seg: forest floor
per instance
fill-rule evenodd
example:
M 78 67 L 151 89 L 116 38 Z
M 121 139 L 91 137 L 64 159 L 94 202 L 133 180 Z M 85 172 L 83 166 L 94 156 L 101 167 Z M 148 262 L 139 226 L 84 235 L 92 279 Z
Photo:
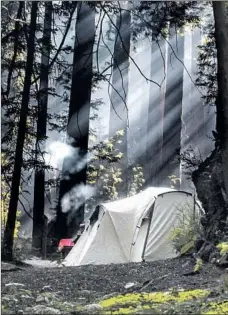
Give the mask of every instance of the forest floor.
M 228 314 L 228 271 L 209 264 L 203 264 L 198 273 L 192 272 L 196 261 L 189 256 L 163 261 L 138 263 L 102 265 L 92 265 L 76 267 L 63 267 L 41 268 L 29 265 L 13 266 L 2 262 L 2 279 L 1 283 L 2 297 L 2 314 L 81 314 L 85 313 L 114 314 L 193 314 Z

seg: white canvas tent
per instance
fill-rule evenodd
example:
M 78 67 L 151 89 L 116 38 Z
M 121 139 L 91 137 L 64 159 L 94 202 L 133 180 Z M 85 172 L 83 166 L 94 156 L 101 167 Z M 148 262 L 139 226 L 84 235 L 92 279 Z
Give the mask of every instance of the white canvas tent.
M 200 206 L 192 194 L 167 188 L 157 188 L 151 187 L 138 194 L 128 198 L 112 202 L 102 204 L 98 206 L 90 219 L 90 223 L 65 259 L 62 265 L 69 266 L 76 266 L 90 264 L 103 264 L 148 261 L 173 258 L 178 256 L 173 247 L 170 237 L 173 228 L 179 224 L 181 218 L 185 217 L 187 219 L 189 215 L 200 211 Z

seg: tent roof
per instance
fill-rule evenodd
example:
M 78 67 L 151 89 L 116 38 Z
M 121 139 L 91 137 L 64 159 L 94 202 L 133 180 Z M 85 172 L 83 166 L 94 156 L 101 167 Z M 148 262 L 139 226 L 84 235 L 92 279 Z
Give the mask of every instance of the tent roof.
M 104 210 L 114 212 L 122 212 L 129 211 L 131 207 L 132 212 L 133 211 L 138 207 L 136 206 L 140 206 L 140 208 L 145 209 L 146 205 L 150 204 L 158 195 L 163 194 L 169 192 L 173 192 L 177 190 L 165 187 L 150 187 L 145 190 L 133 196 L 122 199 L 121 199 L 114 201 L 100 204 L 99 206 L 103 206 Z
M 100 206 L 102 210 L 106 213 L 111 221 L 114 229 L 116 237 L 119 239 L 119 244 L 121 244 L 122 251 L 126 257 L 130 257 L 131 246 L 132 244 L 132 239 L 135 232 L 136 228 L 142 219 L 154 203 L 157 196 L 169 192 L 179 192 L 175 190 L 170 188 L 157 188 L 151 187 L 136 195 L 116 201 L 102 204 Z M 108 233 L 108 231 L 105 232 Z

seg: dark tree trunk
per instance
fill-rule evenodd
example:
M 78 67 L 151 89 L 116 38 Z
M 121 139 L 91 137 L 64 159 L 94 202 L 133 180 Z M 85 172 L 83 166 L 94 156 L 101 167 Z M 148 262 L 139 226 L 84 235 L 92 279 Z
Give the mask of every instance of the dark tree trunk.
M 45 196 L 45 164 L 44 157 L 46 133 L 47 121 L 48 90 L 49 68 L 49 63 L 51 44 L 51 34 L 52 12 L 52 2 L 48 0 L 45 4 L 45 8 L 44 25 L 42 45 L 41 67 L 40 72 L 40 84 L 39 91 L 37 96 L 38 104 L 37 136 L 36 143 L 36 152 L 34 190 L 33 220 L 33 230 L 32 235 L 33 239 L 32 244 L 34 248 L 41 250 L 42 246 L 42 240 L 44 225 L 44 218 Z
M 2 259 L 9 261 L 13 259 L 13 249 L 14 233 L 19 193 L 22 163 L 23 163 L 23 150 L 26 131 L 26 123 L 28 112 L 29 96 L 31 84 L 31 77 L 33 68 L 34 54 L 35 47 L 34 46 L 36 27 L 36 23 L 38 2 L 34 1 L 32 4 L 31 19 L 29 31 L 27 56 L 27 60 L 25 72 L 24 86 L 22 96 L 22 102 L 21 106 L 20 119 L 18 129 L 18 133 L 16 146 L 15 161 L 13 173 L 11 190 L 7 220 L 6 227 L 5 227 L 3 243 Z
M 171 31 L 171 40 L 169 40 L 170 45 L 168 48 L 168 58 L 167 81 L 165 100 L 164 112 L 163 135 L 163 162 L 162 160 L 163 185 L 170 186 L 170 176 L 174 176 L 177 180 L 175 184 L 175 188 L 179 189 L 180 185 L 179 179 L 180 177 L 180 163 L 179 159 L 181 142 L 181 122 L 182 106 L 183 84 L 183 64 L 179 61 L 183 62 L 184 50 L 184 36 L 180 34 L 176 34 L 176 32 L 173 28 Z
M 141 105 L 139 101 L 135 104 L 140 107 L 139 118 L 138 116 L 137 124 L 134 128 L 136 129 L 136 151 L 137 153 L 136 166 L 137 164 L 143 167 L 147 162 L 147 135 L 148 115 L 148 110 L 149 102 L 145 103 L 144 99 L 145 93 L 144 89 L 142 88 L 140 92 L 140 95 Z M 130 128 L 134 126 L 132 125 L 131 124 Z M 138 129 L 137 131 L 137 126 L 138 124 Z M 144 77 L 143 80 L 145 80 Z M 131 144 L 128 145 L 131 146 Z
M 192 131 L 192 136 L 190 140 L 193 148 L 195 151 L 198 149 L 199 143 L 203 145 L 201 152 L 201 156 L 204 156 L 205 149 L 204 148 L 204 142 L 206 133 L 205 130 L 204 111 L 205 107 L 202 100 L 202 96 L 197 88 L 196 89 L 195 83 L 197 76 L 197 63 L 198 51 L 197 46 L 200 45 L 201 39 L 201 30 L 197 28 L 192 35 L 192 62 L 191 77 L 193 82 L 191 82 L 191 97 L 190 101 L 191 103 L 192 121 L 190 127 Z M 194 129 L 192 127 L 194 123 Z
M 18 53 L 19 36 L 20 28 L 20 24 L 19 20 L 21 19 L 24 6 L 24 1 L 20 1 L 22 2 L 19 2 L 19 6 L 16 19 L 18 20 L 15 23 L 14 42 L 13 55 L 11 61 L 8 75 L 7 80 L 7 89 L 5 93 L 3 93 L 7 95 L 5 96 L 9 96 L 10 89 L 13 72 L 15 67 L 15 63 Z
M 221 149 L 222 161 L 222 169 L 225 188 L 226 195 L 228 199 L 228 17 L 227 8 L 225 2 L 219 1 L 217 2 L 213 2 L 213 7 L 215 22 L 215 35 L 217 52 L 218 70 L 217 76 L 218 84 L 218 95 L 216 104 L 217 112 L 217 130 L 219 137 Z
M 208 158 L 199 166 L 198 170 L 193 172 L 192 177 L 194 184 L 196 188 L 198 197 L 201 202 L 204 209 L 206 213 L 205 217 L 202 221 L 202 225 L 204 226 L 205 234 L 205 239 L 210 242 L 216 241 L 216 232 L 222 231 L 225 226 L 225 220 L 227 216 L 227 206 L 225 202 L 223 189 L 224 185 L 223 180 L 222 168 L 221 151 L 217 147 Z
M 208 259 L 205 255 L 208 242 L 213 246 L 225 236 L 225 228 L 227 228 L 228 206 L 228 24 L 226 7 L 224 2 L 220 1 L 216 2 L 213 2 L 213 6 L 215 23 L 215 36 L 217 52 L 218 70 L 217 76 L 218 80 L 218 94 L 216 102 L 217 116 L 217 132 L 216 147 L 212 153 L 199 167 L 192 175 L 193 181 L 196 187 L 198 197 L 202 203 L 205 210 L 205 217 L 202 222 L 204 227 L 205 235 L 205 241 L 200 251 L 200 255 Z
M 150 88 L 149 107 L 148 112 L 147 135 L 147 157 L 146 186 L 159 186 L 162 184 L 161 179 L 162 156 L 163 142 L 163 126 L 164 104 L 164 96 L 166 84 L 165 74 L 166 72 L 166 50 L 165 39 L 157 42 L 155 41 L 152 42 L 151 72 L 151 79 L 156 82 L 160 84 L 163 82 L 161 88 L 151 82 L 150 84 Z
M 119 164 L 122 171 L 122 177 L 123 181 L 118 188 L 119 192 L 119 196 L 123 197 L 127 195 L 128 191 L 128 169 L 127 142 L 128 113 L 127 109 L 128 81 L 129 65 L 130 43 L 130 32 L 131 18 L 129 10 L 125 11 L 121 11 L 117 17 L 116 26 L 116 35 L 114 48 L 113 63 L 112 91 L 110 100 L 111 102 L 110 114 L 109 133 L 110 137 L 114 136 L 117 131 L 122 130 L 124 131 L 124 135 L 121 138 L 122 143 L 118 145 L 118 150 L 124 154 Z
M 57 210 L 56 233 L 57 238 L 70 237 L 75 233 L 84 218 L 84 210 L 85 200 L 84 195 L 85 191 L 87 167 L 87 160 L 89 126 L 90 104 L 91 96 L 93 47 L 95 39 L 95 10 L 83 2 L 79 2 L 77 9 L 77 19 L 75 31 L 75 39 L 72 82 L 71 95 L 69 109 L 69 116 L 67 133 L 68 139 L 68 144 L 74 152 L 71 156 L 64 159 L 62 174 L 62 179 L 60 185 L 59 205 Z M 70 204 L 67 210 L 62 208 L 62 204 L 66 199 Z M 83 191 L 83 196 L 77 196 Z M 85 161 L 80 168 L 81 161 Z
M 186 157 L 186 152 L 190 152 L 190 150 L 194 150 L 196 156 L 206 157 L 204 152 L 205 144 L 208 140 L 206 136 L 204 116 L 205 106 L 203 103 L 202 96 L 195 83 L 197 76 L 197 64 L 198 50 L 197 46 L 200 45 L 201 37 L 201 32 L 200 28 L 196 28 L 185 35 L 185 50 L 186 52 L 184 60 L 185 67 L 188 69 L 189 75 L 185 70 L 184 75 L 184 85 L 182 109 L 182 124 L 181 147 L 181 154 Z M 189 165 L 186 165 L 185 159 L 183 158 L 181 168 L 181 190 L 192 192 L 193 186 L 190 174 Z

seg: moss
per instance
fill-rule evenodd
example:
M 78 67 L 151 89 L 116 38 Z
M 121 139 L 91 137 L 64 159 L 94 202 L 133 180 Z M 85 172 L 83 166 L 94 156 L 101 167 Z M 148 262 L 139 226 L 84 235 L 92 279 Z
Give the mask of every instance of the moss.
M 173 303 L 171 302 L 179 303 L 183 303 L 183 302 L 195 299 L 200 299 L 205 297 L 209 295 L 210 291 L 197 289 L 197 290 L 180 291 L 170 292 L 165 292 L 143 293 L 131 293 L 123 295 L 120 295 L 106 299 L 100 302 L 100 304 L 103 308 L 106 314 L 132 314 L 142 310 L 149 310 L 156 309 L 160 306 L 164 304 Z
M 131 314 L 135 311 L 130 307 L 126 308 L 120 308 L 117 310 L 112 312 L 113 315 L 124 314 Z
M 104 314 L 107 315 L 113 315 L 130 314 L 137 314 L 142 311 L 151 311 L 152 309 L 156 310 L 156 307 L 152 306 L 154 305 L 146 304 L 142 305 L 142 304 L 137 307 L 135 306 L 129 306 L 125 305 L 122 307 L 113 308 L 104 310 Z
M 228 314 L 228 301 L 223 301 L 225 302 L 213 302 L 208 305 L 210 307 L 207 309 L 208 310 L 202 313 L 206 315 L 213 314 Z
M 123 295 L 119 295 L 115 297 L 101 301 L 100 305 L 105 308 L 111 307 L 117 305 L 125 304 L 129 304 L 130 303 L 135 305 L 136 304 L 144 302 L 162 303 L 171 302 L 169 301 L 181 302 L 179 303 L 192 299 L 197 298 L 201 298 L 207 296 L 210 292 L 207 290 L 202 290 L 198 289 L 196 290 L 180 291 L 174 294 L 175 293 L 169 292 L 165 292 L 143 293 L 132 293 Z

